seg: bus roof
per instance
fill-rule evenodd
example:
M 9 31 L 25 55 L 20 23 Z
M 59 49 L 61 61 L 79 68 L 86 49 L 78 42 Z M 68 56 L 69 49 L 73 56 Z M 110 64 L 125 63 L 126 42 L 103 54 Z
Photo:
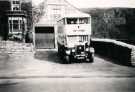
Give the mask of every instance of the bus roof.
M 90 15 L 88 14 L 82 13 L 80 14 L 68 14 L 63 17 L 90 17 Z
M 75 18 L 88 17 L 92 17 L 88 14 L 84 13 L 78 13 L 80 14 L 76 13 L 78 14 L 67 14 L 63 16 L 60 18 L 58 19 L 60 20 L 64 18 Z

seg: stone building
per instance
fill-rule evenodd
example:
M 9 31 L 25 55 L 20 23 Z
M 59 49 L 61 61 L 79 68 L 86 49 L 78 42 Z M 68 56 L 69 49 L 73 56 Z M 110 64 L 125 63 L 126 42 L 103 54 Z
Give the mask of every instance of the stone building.
M 28 25 L 27 20 L 28 22 L 27 17 L 28 16 L 27 11 L 23 10 L 22 4 L 24 4 L 24 0 L 0 0 L 0 14 L 1 12 L 0 18 L 1 24 L 0 22 L 0 27 L 1 31 L 0 31 L 2 34 L 0 35 L 4 37 L 4 39 L 8 39 L 8 37 L 17 36 L 18 36 L 22 39 L 23 38 L 23 34 L 28 30 L 27 23 Z M 4 6 L 4 10 L 3 8 Z

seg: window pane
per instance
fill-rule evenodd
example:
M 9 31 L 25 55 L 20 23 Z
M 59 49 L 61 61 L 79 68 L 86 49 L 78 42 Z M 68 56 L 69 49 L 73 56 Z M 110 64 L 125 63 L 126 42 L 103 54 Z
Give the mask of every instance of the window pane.
M 13 4 L 16 4 L 16 1 L 13 1 Z
M 13 4 L 19 4 L 21 2 L 17 1 L 13 1 Z
M 13 24 L 19 23 L 18 22 L 18 20 L 13 20 Z
M 22 26 L 22 30 L 25 31 L 25 23 L 23 22 Z
M 16 1 L 16 4 L 19 4 L 19 1 Z
M 12 20 L 9 20 L 9 23 L 12 24 Z
M 18 20 L 13 20 L 13 29 L 19 29 L 19 27 Z

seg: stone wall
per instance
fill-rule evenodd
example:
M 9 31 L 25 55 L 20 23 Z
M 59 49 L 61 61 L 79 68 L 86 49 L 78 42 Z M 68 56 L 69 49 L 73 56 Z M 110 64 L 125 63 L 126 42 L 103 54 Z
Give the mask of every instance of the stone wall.
M 107 39 L 92 39 L 92 45 L 95 49 L 95 53 L 101 56 L 107 57 L 108 58 L 113 59 L 114 63 L 117 63 L 127 65 L 135 65 L 135 46 L 124 43 L 119 41 Z

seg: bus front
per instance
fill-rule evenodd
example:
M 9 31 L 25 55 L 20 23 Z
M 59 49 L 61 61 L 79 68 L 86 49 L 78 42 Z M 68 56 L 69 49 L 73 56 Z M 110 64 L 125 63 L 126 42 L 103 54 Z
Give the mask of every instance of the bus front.
M 65 26 L 64 28 L 66 36 L 67 43 L 65 45 L 66 49 L 67 47 L 66 54 L 67 54 L 71 55 L 73 58 L 80 59 L 87 59 L 89 56 L 91 59 L 93 52 L 94 54 L 94 50 L 91 46 L 90 48 L 91 31 L 91 18 L 89 17 L 66 17 L 65 20 Z

